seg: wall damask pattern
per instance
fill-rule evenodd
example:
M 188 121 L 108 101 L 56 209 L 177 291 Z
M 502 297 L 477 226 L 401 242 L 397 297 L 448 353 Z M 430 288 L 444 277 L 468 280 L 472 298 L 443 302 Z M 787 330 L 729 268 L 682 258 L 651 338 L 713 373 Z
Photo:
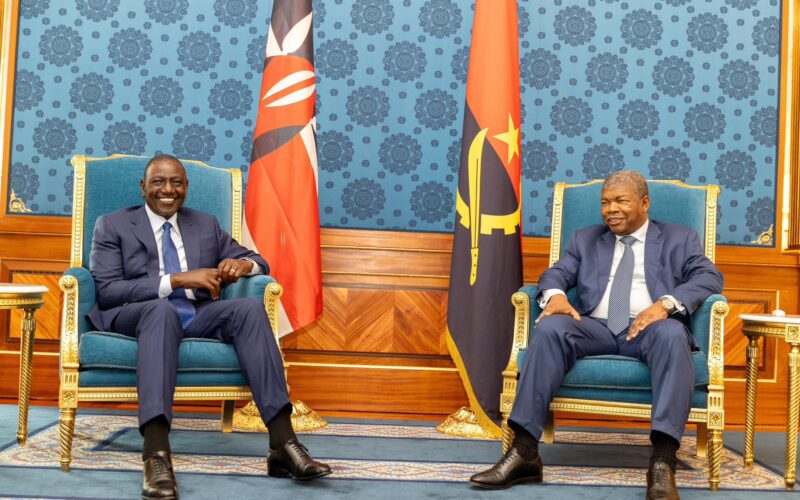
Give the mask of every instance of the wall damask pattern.
M 582 182 L 626 167 L 652 177 L 722 185 L 718 242 L 746 246 L 774 224 L 781 10 L 777 0 L 654 1 L 645 3 L 615 0 L 519 0 L 520 61 L 523 110 L 523 229 L 526 235 L 548 235 L 554 181 Z M 138 3 L 115 0 L 21 0 L 9 186 L 34 214 L 70 215 L 72 188 L 68 158 L 75 153 L 100 156 L 112 153 L 150 154 L 161 151 L 248 171 L 271 0 L 146 0 Z M 457 0 L 314 0 L 321 224 L 331 227 L 451 232 L 452 228 L 473 9 L 472 2 Z

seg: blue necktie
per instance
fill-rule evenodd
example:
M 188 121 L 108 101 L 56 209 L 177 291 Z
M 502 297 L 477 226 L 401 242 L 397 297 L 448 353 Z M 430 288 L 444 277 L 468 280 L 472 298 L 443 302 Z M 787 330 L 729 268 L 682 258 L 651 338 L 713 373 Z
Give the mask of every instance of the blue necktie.
M 622 257 L 617 267 L 609 296 L 608 317 L 607 326 L 612 333 L 618 335 L 622 332 L 629 326 L 630 308 L 630 299 L 634 266 L 634 255 L 631 246 L 636 240 L 633 236 L 624 236 L 619 240 L 625 245 Z
M 172 225 L 166 221 L 163 226 L 162 245 L 162 253 L 164 264 L 164 274 L 172 274 L 182 272 L 180 261 L 176 247 L 171 237 L 171 229 Z M 184 331 L 195 316 L 196 311 L 191 301 L 186 298 L 186 294 L 184 289 L 180 288 L 171 293 L 167 298 L 177 311 L 180 318 Z

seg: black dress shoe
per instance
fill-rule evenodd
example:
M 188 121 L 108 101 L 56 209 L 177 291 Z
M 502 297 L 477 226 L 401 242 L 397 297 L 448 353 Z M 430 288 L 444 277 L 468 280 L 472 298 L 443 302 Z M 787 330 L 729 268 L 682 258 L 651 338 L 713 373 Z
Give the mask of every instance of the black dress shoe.
M 496 465 L 487 470 L 474 475 L 470 479 L 470 483 L 477 487 L 487 489 L 504 489 L 516 484 L 525 483 L 541 483 L 543 479 L 543 462 L 538 455 L 534 460 L 529 461 L 522 457 L 516 447 L 512 446 Z
M 178 486 L 174 474 L 169 452 L 163 451 L 157 451 L 144 462 L 144 474 L 142 492 L 142 496 L 143 500 L 155 499 L 172 500 L 178 500 Z
M 677 489 L 675 479 L 675 472 L 666 462 L 660 461 L 654 461 L 651 465 L 647 472 L 647 489 L 646 500 L 679 500 L 680 498 Z
M 331 468 L 327 464 L 316 461 L 309 456 L 307 448 L 293 438 L 276 450 L 270 449 L 267 456 L 268 475 L 273 477 L 288 478 L 299 480 L 308 480 L 324 476 L 331 474 Z

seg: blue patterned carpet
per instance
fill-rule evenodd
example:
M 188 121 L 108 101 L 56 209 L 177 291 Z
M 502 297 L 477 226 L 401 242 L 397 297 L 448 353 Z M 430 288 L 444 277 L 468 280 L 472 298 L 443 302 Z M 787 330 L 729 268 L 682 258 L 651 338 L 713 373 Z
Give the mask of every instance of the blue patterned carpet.
M 301 437 L 314 456 L 329 462 L 335 470 L 330 478 L 305 485 L 266 477 L 265 451 L 266 437 L 252 433 L 222 434 L 214 418 L 176 418 L 170 440 L 183 498 L 275 498 L 300 495 L 318 498 L 458 498 L 483 496 L 541 498 L 559 496 L 566 498 L 642 498 L 644 490 L 644 472 L 650 452 L 646 433 L 596 432 L 572 429 L 556 432 L 556 444 L 541 448 L 545 466 L 545 485 L 518 487 L 505 492 L 488 493 L 475 490 L 465 482 L 470 475 L 492 463 L 501 453 L 498 442 L 455 439 L 437 433 L 430 423 L 333 419 L 328 427 Z M 34 408 L 30 422 L 31 435 L 26 448 L 15 445 L 16 406 L 0 406 L 0 497 L 81 498 L 138 498 L 141 478 L 141 439 L 136 428 L 136 418 L 128 414 L 82 413 L 78 416 L 73 454 L 73 471 L 67 475 L 58 470 L 58 438 L 57 411 L 52 408 Z M 715 495 L 707 490 L 706 462 L 693 456 L 694 436 L 687 436 L 681 446 L 678 480 L 683 498 L 744 498 L 793 495 L 783 490 L 782 470 L 759 461 L 751 471 L 743 469 L 738 451 L 726 449 L 722 474 L 722 492 Z M 727 433 L 734 443 L 738 435 Z M 756 442 L 764 441 L 762 432 Z

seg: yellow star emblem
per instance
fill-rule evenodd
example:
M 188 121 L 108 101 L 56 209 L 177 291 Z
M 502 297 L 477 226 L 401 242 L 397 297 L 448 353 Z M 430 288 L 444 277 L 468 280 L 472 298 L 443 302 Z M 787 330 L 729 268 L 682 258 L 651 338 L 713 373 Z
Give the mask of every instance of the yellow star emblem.
M 515 128 L 511 114 L 509 112 L 508 123 L 508 131 L 493 136 L 495 138 L 507 144 L 508 146 L 508 154 L 507 163 L 510 163 L 515 154 L 519 156 L 519 128 Z

